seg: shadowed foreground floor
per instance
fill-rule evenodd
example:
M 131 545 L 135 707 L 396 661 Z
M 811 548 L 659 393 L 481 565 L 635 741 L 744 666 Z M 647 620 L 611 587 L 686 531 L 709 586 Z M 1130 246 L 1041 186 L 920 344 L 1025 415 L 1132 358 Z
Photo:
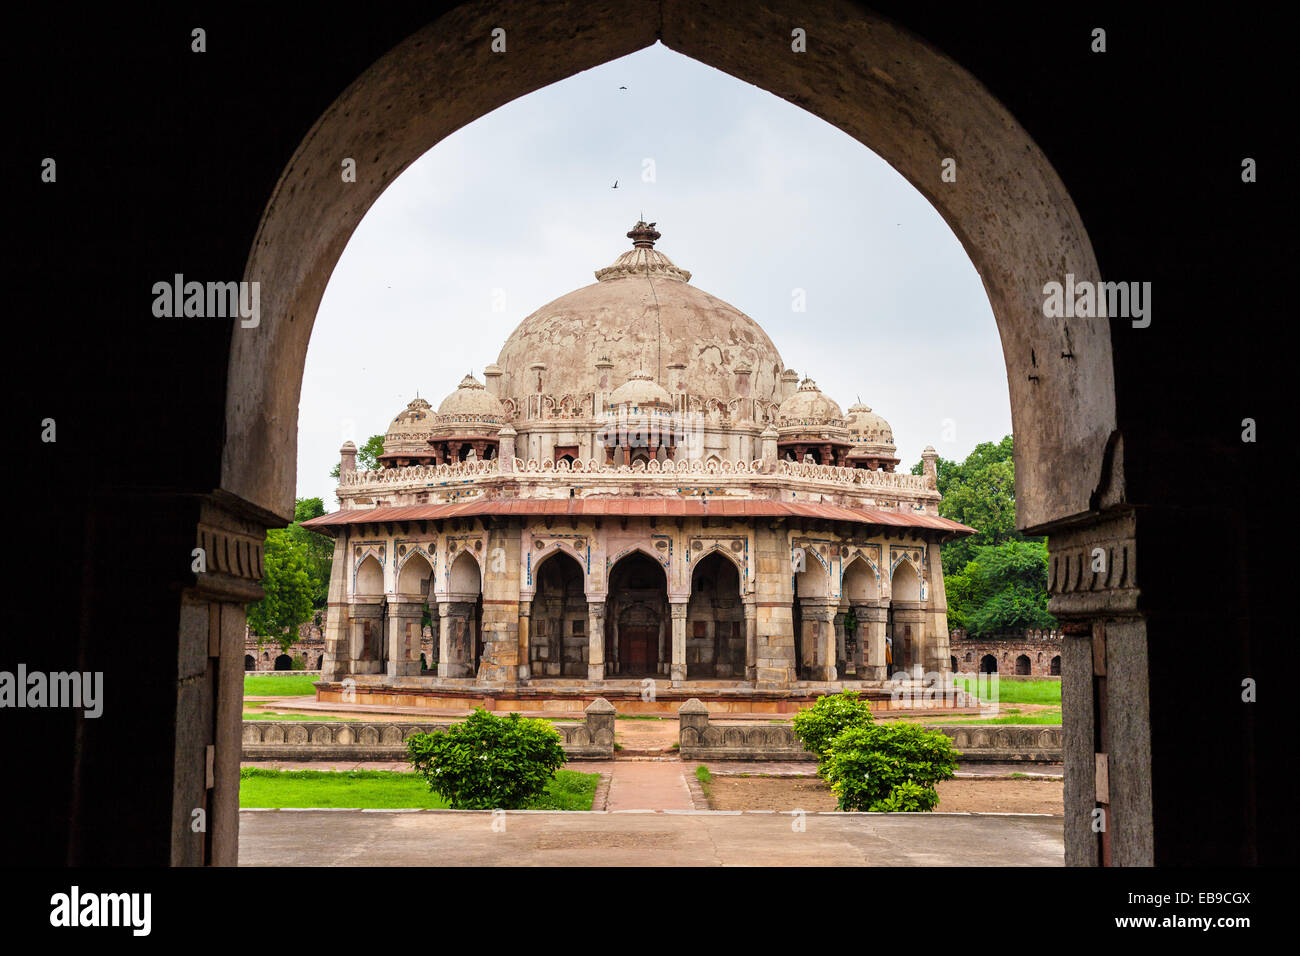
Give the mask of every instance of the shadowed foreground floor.
M 1063 828 L 1061 816 L 1006 814 L 884 814 L 667 812 L 509 812 L 495 816 L 486 811 L 245 810 L 240 813 L 240 865 L 298 866 L 511 865 L 581 866 L 844 865 L 891 866 L 980 865 L 1063 866 Z

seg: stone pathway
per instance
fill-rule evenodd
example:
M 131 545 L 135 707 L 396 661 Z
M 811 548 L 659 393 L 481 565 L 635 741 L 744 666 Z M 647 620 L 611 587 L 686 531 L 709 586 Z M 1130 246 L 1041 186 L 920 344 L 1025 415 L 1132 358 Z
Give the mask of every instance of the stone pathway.
M 487 811 L 244 811 L 240 814 L 240 864 L 246 866 L 427 865 L 703 866 L 912 865 L 935 866 L 1063 866 L 1062 817 L 1012 814 L 884 814 L 709 812 L 602 813 L 515 811 L 496 816 Z

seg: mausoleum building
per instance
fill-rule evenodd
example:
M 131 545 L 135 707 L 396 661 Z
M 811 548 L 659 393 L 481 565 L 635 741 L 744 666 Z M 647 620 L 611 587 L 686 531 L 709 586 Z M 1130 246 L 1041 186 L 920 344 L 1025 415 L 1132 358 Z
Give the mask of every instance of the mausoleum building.
M 469 374 L 438 406 L 416 397 L 389 424 L 379 471 L 358 472 L 353 442 L 343 445 L 337 511 L 304 524 L 335 539 L 322 679 L 391 688 L 597 686 L 650 678 L 678 688 L 700 681 L 771 691 L 817 688 L 836 681 L 875 683 L 901 669 L 916 675 L 951 670 L 940 542 L 972 530 L 938 514 L 935 451 L 925 448 L 922 475 L 900 474 L 891 426 L 867 405 L 854 403 L 846 412 L 811 379 L 786 368 L 774 343 L 752 318 L 691 284 L 691 275 L 658 250 L 655 223 L 636 223 L 632 247 L 595 274 L 596 282 L 556 299 L 522 320 L 480 380 Z M 425 610 L 432 616 L 436 664 L 422 670 L 420 651 Z

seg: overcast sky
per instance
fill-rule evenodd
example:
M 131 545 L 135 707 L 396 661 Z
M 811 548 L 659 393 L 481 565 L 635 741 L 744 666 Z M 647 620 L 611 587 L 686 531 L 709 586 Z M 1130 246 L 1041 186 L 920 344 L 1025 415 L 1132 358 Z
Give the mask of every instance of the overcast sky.
M 331 471 L 345 437 L 360 444 L 386 426 L 417 392 L 435 407 L 471 371 L 479 380 L 513 329 L 539 306 L 594 281 L 593 273 L 631 246 L 625 234 L 642 215 L 663 233 L 655 247 L 692 274 L 692 284 L 734 305 L 764 327 L 786 363 L 846 408 L 859 398 L 891 423 L 904 471 L 929 443 L 945 458 L 962 459 L 978 442 L 998 440 L 1011 430 L 1005 367 L 994 319 L 980 279 L 956 237 L 924 198 L 879 157 L 835 127 L 768 93 L 657 45 L 520 98 L 456 132 L 410 166 L 384 193 L 357 227 L 330 280 L 311 336 L 299 413 L 297 495 L 323 498 L 328 511 L 337 508 Z M 806 290 L 806 312 L 793 311 L 794 289 Z M 646 159 L 654 160 L 654 182 L 642 179 Z

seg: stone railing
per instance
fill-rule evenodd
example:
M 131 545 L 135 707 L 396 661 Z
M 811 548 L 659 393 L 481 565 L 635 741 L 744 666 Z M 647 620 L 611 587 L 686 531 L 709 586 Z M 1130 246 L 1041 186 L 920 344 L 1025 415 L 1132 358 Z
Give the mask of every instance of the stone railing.
M 816 759 L 807 752 L 789 724 L 763 723 L 712 724 L 707 706 L 697 698 L 691 698 L 678 709 L 680 754 L 683 759 L 809 761 Z
M 513 458 L 513 474 L 519 477 L 588 475 L 604 477 L 633 476 L 774 476 L 829 484 L 845 489 L 875 489 L 910 492 L 935 492 L 935 485 L 931 477 L 854 468 L 785 461 L 692 459 L 637 462 L 631 465 L 606 463 L 593 459 L 573 461 L 530 458 L 526 460 Z M 391 491 L 403 486 L 423 487 L 433 483 L 503 476 L 499 460 L 492 460 L 435 465 L 413 465 L 347 475 L 340 478 L 339 489 L 357 491 L 368 485 Z
M 693 697 L 678 709 L 680 752 L 683 759 L 815 761 L 815 757 L 805 749 L 789 724 L 753 723 L 722 724 L 711 721 L 707 706 Z M 1062 728 L 1057 725 L 926 725 L 928 729 L 939 731 L 951 738 L 955 749 L 961 753 L 960 762 L 1060 762 L 1062 758 Z
M 447 463 L 439 465 L 413 465 L 354 473 L 340 477 L 339 488 L 350 488 L 354 486 L 371 485 L 389 486 L 407 484 L 426 484 L 432 482 L 460 479 L 467 479 L 500 474 L 498 459 L 491 459 L 482 461 Z
M 407 740 L 415 734 L 445 731 L 456 721 L 310 721 L 244 720 L 243 725 L 243 760 L 342 760 L 355 761 L 376 760 L 389 761 L 405 759 Z M 586 719 L 581 722 L 558 722 L 551 724 L 562 736 L 565 753 L 570 758 L 609 759 L 613 757 L 615 708 L 602 698 L 598 698 L 585 708 Z

